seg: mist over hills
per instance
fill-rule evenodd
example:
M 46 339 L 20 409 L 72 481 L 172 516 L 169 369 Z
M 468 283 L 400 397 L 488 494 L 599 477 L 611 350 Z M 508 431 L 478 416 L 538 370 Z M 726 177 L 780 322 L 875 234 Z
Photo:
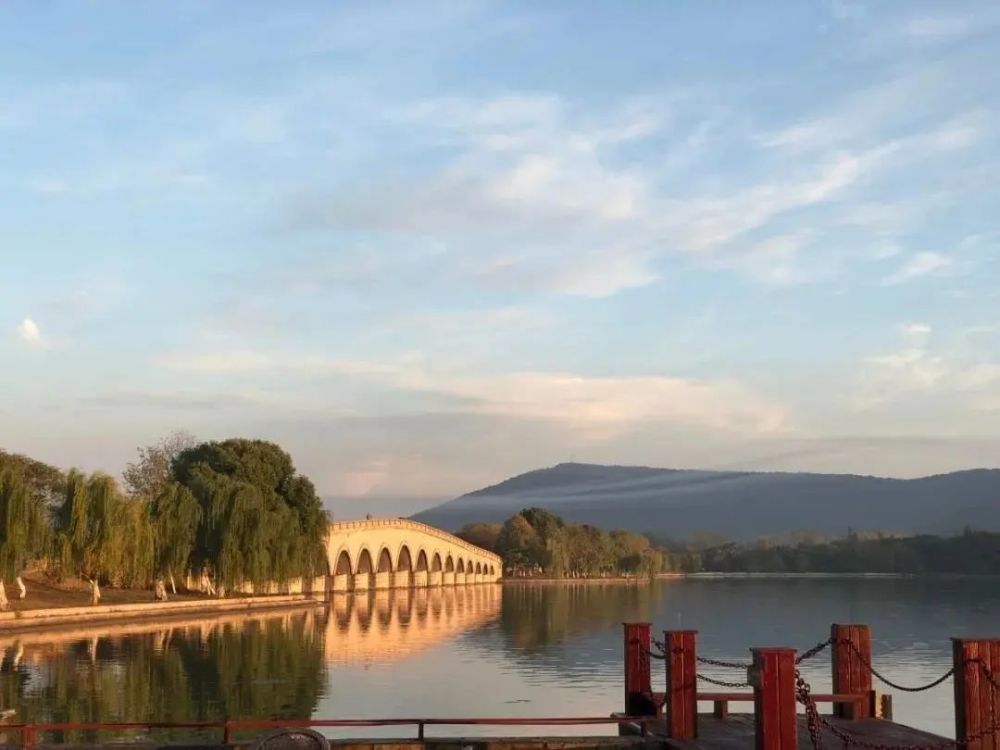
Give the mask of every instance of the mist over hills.
M 566 463 L 528 472 L 413 515 L 414 519 L 453 531 L 472 521 L 503 521 L 525 507 L 540 506 L 576 523 L 588 523 L 608 529 L 621 528 L 680 539 L 711 531 L 739 541 L 806 530 L 838 535 L 854 530 L 943 534 L 960 533 L 965 527 L 1000 531 L 1000 469 L 975 469 L 914 479 L 898 479 L 851 475 L 802 473 L 679 470 L 642 467 Z

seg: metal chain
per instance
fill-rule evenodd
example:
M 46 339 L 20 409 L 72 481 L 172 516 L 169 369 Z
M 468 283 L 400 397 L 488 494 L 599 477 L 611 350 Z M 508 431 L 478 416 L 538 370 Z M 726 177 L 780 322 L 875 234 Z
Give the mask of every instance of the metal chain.
M 662 653 L 658 653 L 654 652 L 648 648 L 642 647 L 643 652 L 649 657 L 659 660 L 666 660 L 666 655 Z
M 797 699 L 805 708 L 808 729 L 812 745 L 815 750 L 823 750 L 822 731 L 825 730 L 844 743 L 845 748 L 852 745 L 872 750 L 945 750 L 965 744 L 950 740 L 928 745 L 899 745 L 876 743 L 861 739 L 844 731 L 821 715 L 812 696 L 810 687 L 797 669 L 795 674 Z
M 798 664 L 814 657 L 823 651 L 832 644 L 833 640 L 832 637 L 824 641 L 817 644 L 813 647 L 803 652 L 796 658 L 795 663 Z
M 748 682 L 742 681 L 731 682 L 717 679 L 698 673 L 697 678 L 707 683 L 721 687 L 732 688 L 744 688 L 750 686 Z
M 849 646 L 854 652 L 865 668 L 869 670 L 875 677 L 888 686 L 900 691 L 913 693 L 925 691 L 936 687 L 944 682 L 952 676 L 954 672 L 954 668 L 950 669 L 940 677 L 925 685 L 919 686 L 907 686 L 899 684 L 891 680 L 876 670 L 870 662 L 861 652 L 853 641 L 846 639 L 841 639 L 840 644 Z
M 733 662 L 713 659 L 701 656 L 697 656 L 696 658 L 698 662 L 708 665 L 722 668 L 739 669 L 747 669 L 752 665 L 749 663 Z
M 822 750 L 822 730 L 825 730 L 844 743 L 845 748 L 852 745 L 870 750 L 950 750 L 954 748 L 965 748 L 971 743 L 1000 732 L 1000 718 L 994 721 L 992 725 L 960 740 L 945 740 L 941 742 L 924 745 L 913 744 L 907 745 L 900 745 L 877 743 L 861 739 L 841 729 L 820 714 L 815 702 L 812 697 L 810 687 L 798 670 L 795 671 L 797 699 L 805 708 L 810 739 L 815 750 Z

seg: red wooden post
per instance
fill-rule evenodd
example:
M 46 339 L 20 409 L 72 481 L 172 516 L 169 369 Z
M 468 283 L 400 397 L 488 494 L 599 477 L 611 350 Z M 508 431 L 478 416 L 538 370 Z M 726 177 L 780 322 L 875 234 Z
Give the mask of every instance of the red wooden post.
M 665 631 L 666 690 L 665 705 L 667 736 L 674 739 L 693 739 L 697 737 L 697 674 L 696 645 L 697 631 L 686 630 L 684 631 Z
M 961 742 L 966 739 L 965 750 L 997 750 L 1000 746 L 1000 691 L 995 688 L 990 678 L 1000 685 L 1000 639 L 964 639 L 954 638 L 953 643 L 953 652 L 956 738 Z
M 651 716 L 657 713 L 652 701 L 651 673 L 649 651 L 651 643 L 651 625 L 647 623 L 624 623 L 624 666 L 625 688 L 625 713 L 629 716 Z
M 871 669 L 872 660 L 871 635 L 869 625 L 832 624 L 831 629 L 832 693 L 863 694 L 865 699 L 850 704 L 834 704 L 834 715 L 842 718 L 853 719 L 872 718 L 872 678 Z
M 795 683 L 795 650 L 788 648 L 756 648 L 752 650 L 753 658 L 750 681 L 754 689 L 755 741 L 756 750 L 797 750 L 796 688 Z

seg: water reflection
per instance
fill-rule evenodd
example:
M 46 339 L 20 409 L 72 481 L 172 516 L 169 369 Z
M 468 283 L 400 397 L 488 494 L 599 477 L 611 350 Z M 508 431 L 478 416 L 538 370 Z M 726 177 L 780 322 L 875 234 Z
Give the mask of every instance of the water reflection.
M 4 657 L 0 671 L 0 697 L 4 709 L 15 709 L 18 720 L 33 722 L 139 721 L 148 720 L 181 721 L 258 716 L 295 717 L 310 715 L 327 687 L 327 667 L 323 658 L 323 630 L 316 625 L 317 613 L 300 611 L 260 618 L 231 617 L 155 626 L 107 626 L 68 633 L 37 633 L 3 641 Z M 99 739 L 91 734 L 57 733 L 52 740 L 87 741 Z
M 190 720 L 250 717 L 320 717 L 606 715 L 622 705 L 621 621 L 650 620 L 659 628 L 698 628 L 703 655 L 744 660 L 751 645 L 810 646 L 826 636 L 831 622 L 865 622 L 872 626 L 874 657 L 881 670 L 905 683 L 919 684 L 941 674 L 950 664 L 949 636 L 999 633 L 1000 591 L 995 580 L 817 579 L 674 580 L 640 585 L 490 585 L 339 596 L 326 607 L 252 617 L 235 615 L 189 621 L 110 626 L 0 638 L 0 709 L 16 709 L 19 720 L 38 721 Z M 952 733 L 950 682 L 924 694 L 894 694 L 897 719 L 940 733 Z M 824 655 L 806 666 L 806 674 L 817 690 L 829 689 L 829 657 Z M 363 730 L 366 735 L 399 735 L 400 730 Z
M 501 615 L 502 588 L 493 584 L 450 588 L 420 589 L 379 591 L 372 595 L 336 595 L 331 605 L 325 632 L 325 659 L 334 665 L 367 664 L 398 661 L 488 623 Z

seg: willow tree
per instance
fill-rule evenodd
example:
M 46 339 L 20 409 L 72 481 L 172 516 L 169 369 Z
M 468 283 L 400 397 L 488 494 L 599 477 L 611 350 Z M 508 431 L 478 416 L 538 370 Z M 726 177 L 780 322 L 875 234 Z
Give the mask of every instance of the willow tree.
M 293 577 L 317 575 L 324 563 L 323 542 L 327 519 L 312 482 L 297 473 L 289 455 L 275 444 L 258 440 L 231 439 L 226 441 L 204 443 L 181 453 L 173 463 L 173 479 L 189 489 L 201 508 L 194 560 L 211 566 L 221 591 L 247 584 L 257 585 L 287 581 Z
M 130 586 L 142 586 L 148 584 L 152 576 L 155 552 L 154 531 L 148 507 L 143 501 L 124 499 L 113 477 L 96 472 L 88 478 L 74 469 L 68 474 L 65 495 L 58 514 L 57 542 L 64 571 L 70 571 L 92 582 L 102 582 Z
M 151 512 L 156 544 L 156 565 L 157 573 L 168 576 L 173 593 L 177 594 L 175 575 L 181 575 L 188 569 L 195 547 L 202 511 L 198 502 L 187 488 L 175 482 L 170 482 L 161 491 L 152 503 Z
M 31 492 L 22 475 L 11 469 L 0 470 L 0 609 L 7 609 L 9 605 L 6 594 L 5 581 L 13 578 L 19 586 L 21 599 L 26 593 L 21 574 L 29 562 L 45 554 L 48 545 L 50 528 L 44 502 Z

